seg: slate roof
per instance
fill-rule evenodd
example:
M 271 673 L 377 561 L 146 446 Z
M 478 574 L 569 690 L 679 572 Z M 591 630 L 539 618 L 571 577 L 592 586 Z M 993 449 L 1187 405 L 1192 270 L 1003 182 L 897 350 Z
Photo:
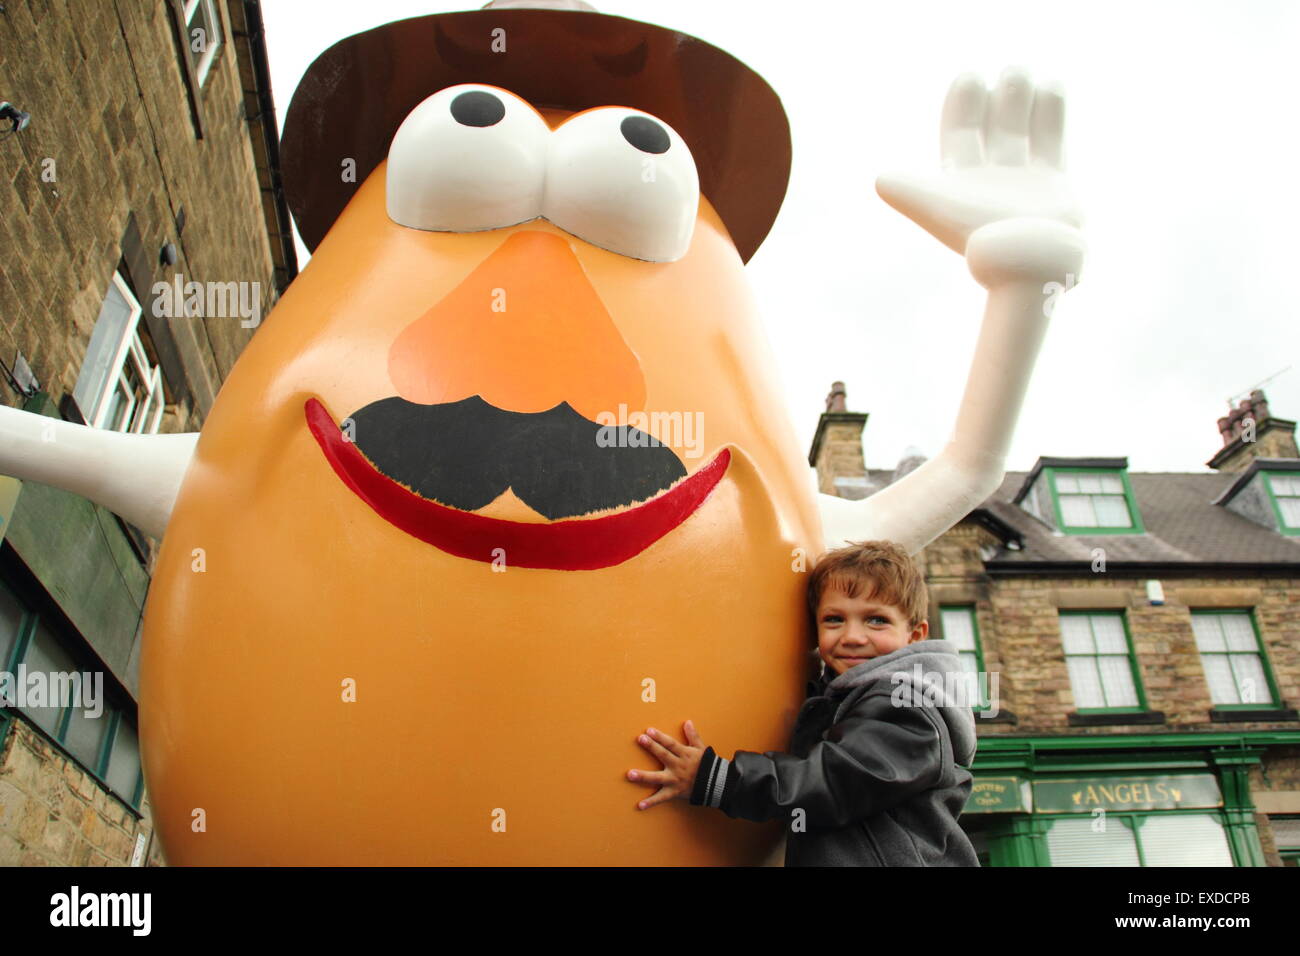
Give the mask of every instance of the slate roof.
M 1107 567 L 1128 566 L 1132 568 L 1209 565 L 1219 567 L 1234 565 L 1241 569 L 1270 569 L 1289 564 L 1300 576 L 1300 537 L 1287 536 L 1260 525 L 1213 502 L 1240 477 L 1233 473 L 1127 473 L 1146 532 L 1142 534 L 1062 534 L 1012 502 L 1030 472 L 1008 472 L 998 490 L 988 497 L 970 518 L 1015 532 L 985 564 L 990 571 L 1047 570 L 1042 566 L 1091 565 L 1093 548 L 1105 548 Z M 889 484 L 894 474 L 890 469 L 869 469 L 870 493 Z M 1019 540 L 1020 550 L 1006 546 Z

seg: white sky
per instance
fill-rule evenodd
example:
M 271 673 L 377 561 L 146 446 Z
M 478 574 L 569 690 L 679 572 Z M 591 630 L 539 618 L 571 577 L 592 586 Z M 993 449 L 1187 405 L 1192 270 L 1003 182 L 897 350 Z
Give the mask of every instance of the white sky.
M 773 231 L 747 267 L 782 377 L 779 385 L 805 454 L 833 379 L 846 381 L 850 410 L 869 412 L 863 445 L 868 468 L 892 468 L 910 444 L 932 457 L 950 437 L 982 315 L 983 294 L 957 256 L 878 199 L 873 182 L 881 171 L 937 167 L 939 112 L 946 89 L 957 73 L 973 69 L 991 83 L 1009 63 L 1064 83 L 1067 95 L 1067 169 L 1085 211 L 1090 250 L 1081 285 L 1062 300 L 1052 319 L 1011 448 L 1008 470 L 1028 470 L 1038 456 L 1127 456 L 1132 471 L 1200 471 L 1221 445 L 1215 423 L 1228 409 L 1226 399 L 1291 366 L 1264 387 L 1275 416 L 1300 419 L 1300 309 L 1292 295 L 1300 257 L 1300 111 L 1300 5 L 1287 0 L 1020 2 L 998 0 L 892 3 L 830 0 L 809 4 L 760 0 L 592 0 L 599 11 L 669 26 L 720 46 L 762 74 L 782 99 L 792 127 L 794 161 L 789 191 Z M 262 0 L 273 88 L 280 124 L 299 80 L 314 57 L 342 37 L 397 19 L 482 5 L 433 0 Z

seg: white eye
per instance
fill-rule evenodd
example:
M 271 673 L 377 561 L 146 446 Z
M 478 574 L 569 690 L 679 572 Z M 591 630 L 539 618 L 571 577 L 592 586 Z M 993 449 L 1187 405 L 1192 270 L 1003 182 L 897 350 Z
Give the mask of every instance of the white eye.
M 597 108 L 573 117 L 552 132 L 542 213 L 546 219 L 592 244 L 631 257 L 652 261 L 675 261 L 688 251 L 698 210 L 699 194 L 698 176 L 692 156 L 681 137 L 665 123 L 645 113 L 622 107 Z
M 425 99 L 407 116 L 393 138 L 388 157 L 386 195 L 388 216 L 401 225 L 423 230 L 463 232 L 499 228 L 534 219 L 540 215 L 550 131 L 545 121 L 527 102 L 503 89 L 479 84 L 463 84 L 445 89 Z

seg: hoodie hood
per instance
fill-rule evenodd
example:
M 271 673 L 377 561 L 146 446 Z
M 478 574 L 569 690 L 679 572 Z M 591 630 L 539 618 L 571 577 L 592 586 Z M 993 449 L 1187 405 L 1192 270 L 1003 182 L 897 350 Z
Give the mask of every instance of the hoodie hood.
M 869 685 L 880 685 L 877 689 L 918 705 L 936 707 L 948 726 L 956 761 L 960 764 L 969 767 L 976 750 L 976 734 L 971 702 L 964 700 L 962 692 L 967 672 L 963 670 L 956 646 L 946 640 L 926 639 L 857 665 L 823 684 L 825 695 L 833 698 L 846 696 L 853 690 Z M 827 669 L 823 677 L 832 673 Z

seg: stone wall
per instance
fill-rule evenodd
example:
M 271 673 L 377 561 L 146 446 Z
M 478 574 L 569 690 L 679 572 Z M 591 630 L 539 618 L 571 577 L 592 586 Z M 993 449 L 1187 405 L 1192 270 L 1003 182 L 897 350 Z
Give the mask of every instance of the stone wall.
M 260 119 L 248 119 L 227 1 L 216 3 L 223 19 L 223 42 L 198 93 L 200 124 L 191 108 L 186 67 L 171 0 L 5 0 L 0 26 L 0 96 L 32 115 L 29 128 L 0 139 L 0 329 L 0 360 L 10 369 L 20 353 L 55 404 L 73 392 L 102 303 L 121 261 L 143 310 L 139 332 L 152 362 L 161 368 L 167 397 L 161 432 L 198 431 L 226 375 L 253 334 L 238 315 L 155 316 L 152 286 L 179 273 L 184 281 L 258 284 L 260 313 L 265 318 L 276 300 L 274 265 L 251 137 L 261 135 Z M 129 865 L 137 833 L 153 834 L 147 803 L 140 818 L 40 732 L 15 715 L 0 751 L 0 864 Z M 0 401 L 19 407 L 25 400 L 0 373 Z M 160 263 L 160 249 L 174 243 L 179 259 L 173 267 Z M 147 540 L 142 565 L 150 570 L 158 543 Z M 123 640 L 137 640 L 138 622 L 123 625 Z M 31 551 L 20 555 L 29 568 L 44 566 Z M 148 859 L 160 864 L 162 851 L 155 844 Z M 110 524 L 104 534 L 124 534 Z
M 0 750 L 0 866 L 54 865 L 59 866 L 130 866 L 139 834 L 143 834 L 149 849 L 145 865 L 163 865 L 161 847 L 154 840 L 147 793 L 138 815 L 65 753 L 20 718 L 13 719 Z
M 180 272 L 186 281 L 259 282 L 263 316 L 275 301 L 273 266 L 228 18 L 225 38 L 203 87 L 204 139 L 196 138 L 172 19 L 165 2 L 81 0 L 11 0 L 3 17 L 4 43 L 0 45 L 0 94 L 33 116 L 29 128 L 0 140 L 6 172 L 0 190 L 6 214 L 0 218 L 0 354 L 8 366 L 21 351 L 44 389 L 57 399 L 72 391 L 112 275 L 124 253 L 122 241 L 132 214 L 138 226 L 145 276 L 132 276 L 148 319 L 152 284 Z M 172 397 L 161 431 L 197 430 L 222 381 L 252 334 L 236 317 L 179 317 L 148 322 L 156 352 L 177 357 L 162 368 Z M 160 265 L 157 254 L 165 242 L 175 243 L 180 257 L 174 268 Z M 20 402 L 6 381 L 0 389 L 8 405 Z M 183 208 L 184 230 L 177 226 Z

